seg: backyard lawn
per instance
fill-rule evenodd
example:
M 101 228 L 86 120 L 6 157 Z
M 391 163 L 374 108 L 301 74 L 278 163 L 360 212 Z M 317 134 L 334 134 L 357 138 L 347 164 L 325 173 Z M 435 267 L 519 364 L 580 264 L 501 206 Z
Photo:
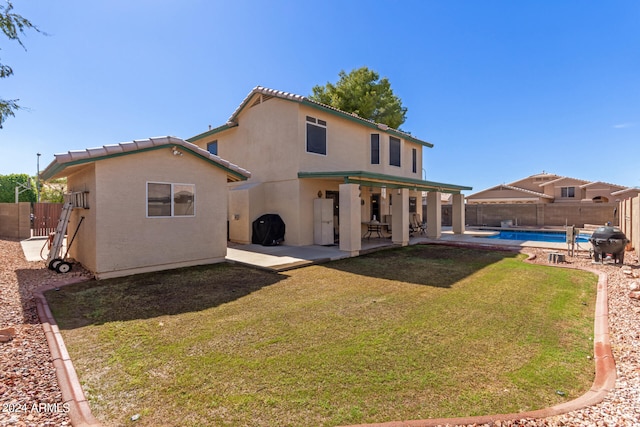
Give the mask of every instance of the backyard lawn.
M 593 347 L 593 318 L 597 278 L 590 273 L 523 263 L 523 256 L 514 253 L 424 245 L 382 251 L 358 257 L 276 274 L 231 264 L 223 264 L 72 285 L 46 294 L 94 413 L 106 425 L 132 425 L 131 416 L 139 416 L 135 426 L 181 425 L 200 426 L 316 426 L 517 412 L 542 408 L 578 397 L 590 388 L 594 378 Z

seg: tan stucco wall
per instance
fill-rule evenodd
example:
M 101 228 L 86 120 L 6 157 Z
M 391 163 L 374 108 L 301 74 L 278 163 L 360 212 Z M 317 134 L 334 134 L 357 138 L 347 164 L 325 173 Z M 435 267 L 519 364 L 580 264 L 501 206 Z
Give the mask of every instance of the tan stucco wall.
M 224 131 L 194 142 L 205 150 L 208 142 L 218 140 L 218 155 L 251 171 L 252 175 L 251 181 L 265 182 L 297 178 L 297 172 L 342 171 L 360 170 L 418 179 L 422 178 L 422 146 L 401 138 L 401 167 L 389 166 L 389 135 L 384 130 L 366 127 L 359 123 L 308 106 L 285 100 L 274 98 L 253 107 L 246 107 L 238 117 L 239 125 Z M 306 119 L 307 115 L 327 122 L 327 156 L 306 152 Z M 380 165 L 370 164 L 370 136 L 373 132 L 380 134 Z M 412 147 L 417 150 L 416 173 L 412 172 Z
M 296 142 L 299 136 L 298 104 L 277 99 L 272 99 L 262 104 L 246 108 L 239 117 L 239 125 L 225 131 L 194 142 L 202 148 L 207 149 L 207 143 L 217 140 L 219 156 L 246 169 L 251 170 L 252 176 L 247 182 L 261 182 L 297 179 L 297 169 L 299 150 L 296 150 Z M 250 164 L 255 169 L 249 169 Z
M 620 197 L 612 196 L 611 193 L 621 190 L 622 188 L 618 186 L 613 186 L 603 183 L 596 183 L 585 187 L 584 192 L 584 201 L 588 202 L 593 201 L 594 198 L 599 197 L 603 198 L 606 202 L 613 202 Z
M 253 176 L 244 184 L 259 183 L 261 189 L 247 192 L 230 193 L 230 240 L 244 243 L 251 240 L 251 224 L 260 215 L 268 213 L 280 214 L 286 226 L 285 245 L 309 245 L 313 243 L 313 201 L 318 191 L 337 190 L 341 181 L 330 181 L 310 179 L 298 180 L 298 172 L 364 171 L 418 179 L 422 178 L 422 145 L 401 139 L 401 167 L 389 166 L 389 135 L 382 130 L 369 128 L 358 123 L 317 109 L 276 97 L 252 107 L 245 107 L 238 118 L 239 125 L 196 141 L 197 145 L 205 149 L 210 141 L 218 140 L 218 155 L 251 171 Z M 327 156 L 306 152 L 306 116 L 327 121 Z M 380 134 L 380 165 L 370 164 L 370 136 L 373 132 Z M 365 205 L 361 207 L 361 218 L 369 217 L 369 199 L 365 197 Z M 412 172 L 412 148 L 417 150 L 416 173 Z M 381 211 L 387 215 L 389 209 L 388 198 L 381 201 Z M 233 220 L 233 214 L 240 214 L 240 220 Z M 420 192 L 417 205 L 421 206 Z
M 235 183 L 230 185 L 229 198 L 229 240 L 235 242 L 245 244 L 251 243 L 253 222 L 264 213 L 264 186 L 260 183 L 243 183 Z
M 299 170 L 304 172 L 345 171 L 359 170 L 377 173 L 418 179 L 422 178 L 422 146 L 399 138 L 401 142 L 401 167 L 389 165 L 389 135 L 380 129 L 374 129 L 366 127 L 356 122 L 338 117 L 332 114 L 323 112 L 307 106 L 300 106 L 298 119 L 299 131 L 297 148 L 300 158 Z M 307 115 L 327 122 L 327 152 L 326 156 L 306 152 L 306 119 Z M 370 134 L 380 134 L 380 164 L 371 164 L 370 141 Z M 416 172 L 412 173 L 412 148 L 417 149 L 417 157 Z
M 78 243 L 72 255 L 100 277 L 106 277 L 221 261 L 226 255 L 227 185 L 225 172 L 192 155 L 173 156 L 168 148 L 117 157 L 96 162 L 93 167 L 70 177 L 69 187 L 70 191 L 78 191 L 86 187 L 90 192 L 90 210 L 74 210 L 75 219 L 84 214 L 86 223 L 82 225 Z M 146 194 L 147 182 L 185 183 L 195 185 L 195 217 L 146 218 Z
M 69 192 L 75 192 L 88 191 L 87 196 L 89 209 L 73 209 L 67 230 L 70 235 L 69 240 L 77 230 L 77 235 L 70 248 L 69 256 L 80 262 L 84 267 L 93 272 L 97 272 L 96 247 L 97 211 L 96 208 L 96 189 L 95 164 L 91 163 L 82 167 L 67 177 L 67 187 Z M 81 217 L 85 217 L 82 223 L 78 229 L 78 226 Z
M 31 207 L 30 202 L 20 202 L 18 203 L 0 203 L 0 237 L 23 239 L 27 239 L 31 237 L 30 219 Z

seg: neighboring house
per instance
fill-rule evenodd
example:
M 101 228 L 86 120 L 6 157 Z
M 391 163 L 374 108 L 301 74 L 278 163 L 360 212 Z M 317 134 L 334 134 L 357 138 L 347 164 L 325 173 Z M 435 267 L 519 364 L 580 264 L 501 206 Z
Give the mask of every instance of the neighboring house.
M 432 237 L 440 237 L 440 192 L 452 193 L 455 214 L 454 231 L 464 232 L 464 198 L 460 192 L 471 187 L 422 180 L 422 150 L 433 145 L 409 134 L 311 100 L 306 97 L 256 86 L 246 97 L 224 125 L 187 139 L 200 147 L 251 170 L 253 176 L 245 183 L 231 184 L 229 196 L 229 239 L 241 243 L 251 243 L 252 222 L 265 213 L 281 215 L 286 227 L 285 242 L 289 245 L 333 244 L 335 236 L 339 239 L 340 249 L 355 254 L 361 249 L 361 237 L 368 221 L 374 219 L 387 223 L 395 243 L 406 245 L 409 239 L 409 221 L 413 213 L 419 214 L 423 190 L 434 199 L 428 219 L 428 231 Z
M 224 261 L 226 253 L 228 182 L 242 181 L 251 176 L 249 172 L 176 137 L 159 137 L 55 155 L 55 159 L 40 175 L 45 180 L 67 176 L 68 195 L 74 206 L 68 228 L 69 240 L 78 230 L 69 254 L 99 278 L 105 278 Z
M 617 192 L 622 191 L 626 187 L 602 182 L 592 182 L 575 178 L 571 178 L 543 172 L 508 184 L 499 185 L 467 196 L 466 200 L 468 204 L 537 204 L 574 202 L 587 203 L 606 203 L 615 201 L 620 198 L 616 196 Z

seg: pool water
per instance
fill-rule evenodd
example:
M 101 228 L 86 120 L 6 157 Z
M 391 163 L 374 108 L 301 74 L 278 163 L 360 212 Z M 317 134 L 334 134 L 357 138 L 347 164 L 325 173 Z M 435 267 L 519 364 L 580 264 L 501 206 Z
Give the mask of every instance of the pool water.
M 488 238 L 506 240 L 536 241 L 560 243 L 566 243 L 566 232 L 542 231 L 510 231 L 502 230 L 496 235 L 486 237 Z M 579 234 L 576 241 L 580 243 L 584 243 L 588 242 L 589 235 L 583 234 Z

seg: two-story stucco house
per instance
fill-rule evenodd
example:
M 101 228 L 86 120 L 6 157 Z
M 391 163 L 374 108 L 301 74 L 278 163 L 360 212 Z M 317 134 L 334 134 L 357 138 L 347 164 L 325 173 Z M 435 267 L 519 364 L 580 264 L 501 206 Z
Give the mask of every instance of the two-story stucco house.
M 604 203 L 616 201 L 618 191 L 625 190 L 624 186 L 617 185 L 598 181 L 594 182 L 543 172 L 513 182 L 509 184 L 503 184 L 466 196 L 467 203 L 474 204 L 492 204 L 501 203 L 505 204 L 516 203 L 567 203 L 571 202 L 590 203 Z
M 429 192 L 428 232 L 431 237 L 440 237 L 440 192 L 453 193 L 454 230 L 459 233 L 464 232 L 464 199 L 460 191 L 471 187 L 422 180 L 422 149 L 433 145 L 409 134 L 311 100 L 306 97 L 257 86 L 249 93 L 225 124 L 188 139 L 191 143 L 253 171 L 251 178 L 242 183 L 230 184 L 229 201 L 229 237 L 232 242 L 250 243 L 253 220 L 267 213 L 280 215 L 286 226 L 285 244 L 296 246 L 327 243 L 323 228 L 330 230 L 330 244 L 338 237 L 341 250 L 355 254 L 360 250 L 362 236 L 367 229 L 366 223 L 375 220 L 384 224 L 391 233 L 393 243 L 408 245 L 410 221 L 418 206 L 422 207 L 422 191 Z

